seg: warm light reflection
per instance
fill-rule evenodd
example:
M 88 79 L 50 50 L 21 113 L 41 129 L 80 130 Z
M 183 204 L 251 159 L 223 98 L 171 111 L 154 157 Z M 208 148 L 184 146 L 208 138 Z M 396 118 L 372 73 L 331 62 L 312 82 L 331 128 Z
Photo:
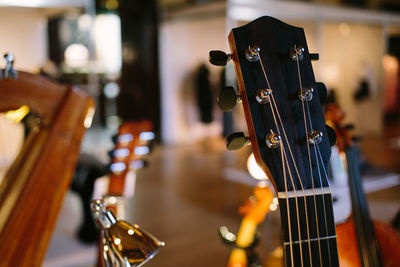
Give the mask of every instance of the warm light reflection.
M 107 245 L 104 245 L 104 251 L 107 252 L 109 248 L 108 247 Z
M 28 106 L 24 105 L 19 108 L 15 110 L 10 110 L 5 113 L 5 117 L 10 120 L 14 122 L 14 123 L 18 123 L 28 114 L 30 110 Z
M 119 238 L 115 238 L 114 241 L 115 246 L 116 245 L 120 245 L 121 244 L 121 240 Z
M 87 48 L 82 44 L 75 43 L 68 46 L 64 52 L 65 64 L 73 68 L 81 68 L 87 65 L 89 58 L 89 52 Z
M 109 196 L 108 202 L 111 204 L 116 204 L 117 202 L 117 198 L 113 196 L 111 196 L 110 198 Z
M 90 128 L 92 124 L 95 111 L 95 109 L 96 108 L 93 107 L 89 108 L 84 121 L 84 126 L 86 129 Z
M 267 175 L 265 173 L 259 166 L 256 161 L 253 153 L 248 157 L 247 164 L 247 168 L 250 174 L 256 179 L 263 180 L 268 179 Z
M 278 207 L 279 206 L 274 203 L 271 203 L 269 207 L 271 211 L 276 211 Z
M 128 232 L 129 235 L 133 235 L 134 233 L 135 232 L 131 229 L 129 229 Z
M 94 31 L 94 35 L 97 58 L 104 72 L 109 73 L 119 73 L 122 65 L 121 38 L 121 24 L 119 16 L 112 14 L 102 14 L 95 17 Z

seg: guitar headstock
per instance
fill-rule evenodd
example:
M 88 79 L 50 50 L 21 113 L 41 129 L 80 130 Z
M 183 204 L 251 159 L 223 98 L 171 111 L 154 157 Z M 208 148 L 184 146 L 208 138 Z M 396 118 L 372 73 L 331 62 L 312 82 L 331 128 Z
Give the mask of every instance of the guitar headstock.
M 149 121 L 141 121 L 139 122 L 126 122 L 119 127 L 118 134 L 115 141 L 115 148 L 112 152 L 112 162 L 110 166 L 110 182 L 108 192 L 111 195 L 122 195 L 124 191 L 125 181 L 125 177 L 129 171 L 141 168 L 145 163 L 142 157 L 150 152 L 150 142 L 154 139 L 153 124 Z
M 229 43 L 231 50 L 230 57 L 234 64 L 239 87 L 239 96 L 243 104 L 252 148 L 257 162 L 271 179 L 278 192 L 293 191 L 293 187 L 297 189 L 309 189 L 313 187 L 328 187 L 327 175 L 314 175 L 326 169 L 330 154 L 330 147 L 319 96 L 320 84 L 315 82 L 311 61 L 315 56 L 309 53 L 303 29 L 289 25 L 270 17 L 262 17 L 246 25 L 233 29 L 229 36 Z M 292 175 L 293 183 L 289 181 Z

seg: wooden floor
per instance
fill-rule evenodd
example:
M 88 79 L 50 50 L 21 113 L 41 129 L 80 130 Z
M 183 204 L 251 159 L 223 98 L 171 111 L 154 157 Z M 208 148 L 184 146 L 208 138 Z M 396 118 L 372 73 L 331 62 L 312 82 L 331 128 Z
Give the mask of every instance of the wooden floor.
M 139 171 L 137 179 L 136 193 L 130 204 L 128 220 L 138 224 L 162 240 L 167 244 L 147 266 L 193 266 L 224 266 L 230 249 L 223 245 L 218 236 L 218 228 L 222 225 L 226 225 L 233 229 L 237 229 L 240 219 L 237 214 L 237 208 L 251 193 L 251 187 L 229 181 L 223 178 L 223 170 L 227 165 L 227 159 L 222 142 L 212 142 L 218 145 L 210 146 L 157 147 L 150 159 L 150 165 L 147 169 Z
M 240 217 L 237 213 L 237 209 L 248 197 L 252 191 L 251 186 L 231 181 L 226 178 L 224 172 L 228 166 L 244 170 L 246 152 L 235 153 L 226 151 L 222 140 L 209 140 L 197 145 L 177 147 L 161 146 L 156 147 L 149 159 L 149 167 L 138 173 L 135 197 L 129 201 L 128 219 L 131 223 L 136 223 L 162 240 L 166 242 L 166 247 L 162 248 L 157 256 L 145 266 L 173 267 L 180 266 L 202 267 L 207 266 L 221 267 L 226 264 L 230 249 L 222 243 L 218 235 L 218 228 L 222 225 L 227 225 L 233 232 L 237 231 L 240 221 Z M 390 220 L 400 207 L 400 187 L 393 188 L 370 194 L 368 197 L 373 216 Z M 261 256 L 265 258 L 272 249 L 279 244 L 279 212 L 272 212 L 267 217 L 260 229 L 262 239 L 258 248 Z M 391 162 L 377 161 L 378 165 L 399 171 L 397 163 L 391 157 Z M 369 156 L 373 155 L 373 149 L 367 145 Z M 396 160 L 400 161 L 400 155 Z

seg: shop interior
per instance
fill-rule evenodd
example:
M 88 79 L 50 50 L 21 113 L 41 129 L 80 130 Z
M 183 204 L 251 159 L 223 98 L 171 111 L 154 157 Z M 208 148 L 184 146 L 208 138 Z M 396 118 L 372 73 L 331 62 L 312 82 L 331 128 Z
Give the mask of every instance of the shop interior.
M 74 0 L 2 0 L 0 4 L 0 53 L 5 56 L 0 65 L 0 130 L 0 235 L 5 241 L 0 247 L 0 255 L 9 255 L 0 266 L 43 266 L 47 267 L 110 266 L 134 266 L 146 262 L 146 266 L 211 266 L 251 267 L 282 266 L 289 254 L 282 246 L 284 224 L 280 211 L 283 201 L 278 193 L 279 183 L 262 147 L 257 149 L 258 121 L 252 110 L 255 100 L 242 96 L 249 86 L 246 69 L 232 50 L 231 29 L 244 26 L 262 16 L 268 16 L 302 29 L 306 38 L 304 62 L 308 60 L 313 81 L 325 83 L 326 90 L 314 88 L 310 92 L 322 102 L 312 112 L 325 114 L 326 124 L 335 132 L 332 143 L 329 130 L 321 132 L 323 143 L 329 144 L 324 171 L 332 193 L 332 207 L 338 236 L 339 262 L 342 255 L 338 228 L 358 216 L 354 206 L 354 190 L 360 193 L 359 198 L 369 205 L 359 208 L 374 221 L 381 221 L 397 235 L 400 230 L 400 3 L 396 0 Z M 258 203 L 261 209 L 244 249 L 240 246 L 239 230 Z M 264 49 L 279 50 L 280 42 L 269 27 L 256 28 L 267 37 Z M 213 49 L 232 54 L 232 62 L 224 62 L 221 67 L 210 63 L 210 53 Z M 221 91 L 232 85 L 236 105 L 225 112 Z M 115 239 L 108 225 L 128 221 L 128 236 Z M 348 146 L 356 153 L 355 165 L 361 174 L 357 185 L 352 184 L 351 162 L 346 154 Z M 123 249 L 136 234 L 147 240 L 135 241 L 141 252 L 128 252 Z M 272 197 L 269 202 L 260 203 L 259 188 L 267 188 Z M 240 250 L 247 263 L 235 263 L 232 258 L 233 250 Z M 119 161 L 125 152 L 135 154 L 124 166 Z M 238 141 L 243 148 L 234 151 L 226 148 Z M 128 151 L 122 144 L 141 139 Z M 391 248 L 381 252 L 383 259 L 396 251 Z M 292 120 L 298 115 L 283 123 L 289 127 L 299 127 Z M 328 112 L 334 107 L 339 110 L 334 116 Z M 318 157 L 315 165 L 306 168 L 320 168 Z M 122 183 L 112 188 L 113 179 Z M 244 131 L 234 138 L 230 134 Z M 34 149 L 38 141 L 42 150 Z M 355 240 L 362 234 L 353 232 Z M 107 211 L 100 205 L 110 205 Z M 279 72 L 279 66 L 270 73 Z

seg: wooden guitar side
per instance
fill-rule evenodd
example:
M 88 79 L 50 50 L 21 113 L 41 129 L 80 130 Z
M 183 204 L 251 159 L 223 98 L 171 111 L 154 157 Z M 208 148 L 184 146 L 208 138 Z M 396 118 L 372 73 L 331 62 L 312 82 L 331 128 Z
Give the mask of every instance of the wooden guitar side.
M 0 186 L 0 238 L 1 242 L 0 247 L 0 266 L 40 266 L 45 254 L 62 202 L 65 193 L 69 186 L 79 151 L 81 140 L 85 131 L 84 122 L 94 112 L 94 100 L 76 88 L 61 86 L 43 77 L 19 71 L 17 79 L 0 80 L 0 96 L 2 100 L 0 104 L 0 111 L 17 108 L 23 105 L 27 105 L 42 118 L 39 127 L 29 135 L 20 154 L 10 168 Z

